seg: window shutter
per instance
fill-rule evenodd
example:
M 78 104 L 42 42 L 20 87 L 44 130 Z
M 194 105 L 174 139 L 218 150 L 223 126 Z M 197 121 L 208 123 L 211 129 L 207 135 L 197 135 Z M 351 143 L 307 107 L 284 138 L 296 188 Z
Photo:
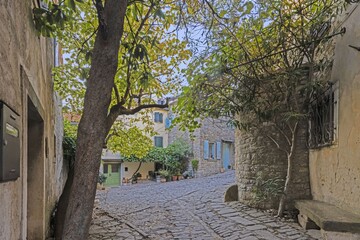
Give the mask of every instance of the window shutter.
M 162 123 L 163 123 L 163 114 L 161 113 L 159 113 L 159 122 Z
M 206 139 L 204 142 L 204 159 L 208 159 L 209 157 L 209 143 Z
M 216 143 L 217 147 L 217 152 L 216 153 L 217 159 L 221 159 L 221 142 L 218 142 Z
M 171 124 L 171 120 L 168 118 L 166 118 L 165 121 L 165 128 L 170 128 Z

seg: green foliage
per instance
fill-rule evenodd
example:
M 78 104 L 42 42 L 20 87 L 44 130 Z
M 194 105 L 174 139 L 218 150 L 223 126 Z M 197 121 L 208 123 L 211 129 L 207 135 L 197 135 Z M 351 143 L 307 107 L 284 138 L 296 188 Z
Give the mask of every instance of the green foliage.
M 107 145 L 108 149 L 114 152 L 120 152 L 122 156 L 129 158 L 127 159 L 138 158 L 144 158 L 148 153 L 152 149 L 153 143 L 149 136 L 144 133 L 143 130 L 135 126 L 129 128 L 123 127 L 119 127 L 119 123 L 115 123 L 109 134 L 108 140 L 107 141 Z
M 78 126 L 77 124 L 71 124 L 70 121 L 69 121 L 65 119 L 63 122 L 64 126 L 64 135 L 72 138 L 76 139 L 77 134 L 77 130 Z
M 69 163 L 69 167 L 72 168 L 75 161 L 76 145 L 77 125 L 72 125 L 68 120 L 64 120 L 64 129 L 63 148 L 63 156 L 65 161 Z
M 255 184 L 252 189 L 252 193 L 256 196 L 253 200 L 254 203 L 258 205 L 262 205 L 267 202 L 272 202 L 274 198 L 275 199 L 278 199 L 281 194 L 282 194 L 282 190 L 284 185 L 284 179 L 276 177 L 271 178 L 271 177 L 266 176 L 263 172 L 258 172 L 257 175 Z
M 141 158 L 131 155 L 127 157 L 125 155 L 124 161 L 139 162 L 154 162 L 162 164 L 164 168 L 173 174 L 179 174 L 186 169 L 186 164 L 188 157 L 191 152 L 190 146 L 182 139 L 178 139 L 171 144 L 165 148 L 155 147 L 151 148 L 145 156 Z
M 107 176 L 105 174 L 101 173 L 98 178 L 98 183 L 101 184 L 105 183 L 107 178 Z
M 159 175 L 164 178 L 169 178 L 171 174 L 170 173 L 168 170 L 162 169 L 158 171 Z
M 171 29 L 177 18 L 176 14 L 179 10 L 177 4 L 171 1 L 130 1 L 127 8 L 125 17 L 123 38 L 119 50 L 118 69 L 114 81 L 114 87 L 110 107 L 118 105 L 123 109 L 133 109 L 142 105 L 154 104 L 157 99 L 169 94 L 175 94 L 180 89 L 181 75 L 179 66 L 190 58 L 192 53 L 187 47 L 187 42 L 179 39 L 177 34 Z M 91 67 L 92 53 L 99 26 L 98 14 L 92 1 L 66 0 L 57 5 L 47 1 L 49 7 L 47 9 L 37 8 L 33 10 L 36 29 L 44 36 L 51 36 L 56 37 L 60 44 L 65 60 L 63 64 L 54 69 L 55 89 L 60 94 L 66 105 L 66 112 L 81 115 L 83 107 L 87 81 Z M 144 157 L 151 148 L 151 141 L 148 137 L 154 134 L 151 130 L 152 124 L 147 113 L 141 113 L 131 119 L 130 127 L 125 124 L 126 120 L 117 121 L 111 130 L 107 142 L 108 148 L 114 151 L 118 151 L 127 156 L 134 155 L 139 158 Z M 135 122 L 142 123 L 145 128 L 139 128 Z
M 192 167 L 195 172 L 198 170 L 199 160 L 195 159 L 194 159 L 192 160 L 191 161 Z
M 314 87 L 319 85 L 313 75 L 314 70 L 319 63 L 314 57 L 317 46 L 329 40 L 326 36 L 332 33 L 327 29 L 320 34 L 320 27 L 343 8 L 343 1 L 337 0 L 315 1 L 310 0 L 300 1 L 287 0 L 277 1 L 242 1 L 232 0 L 225 3 L 221 1 L 211 1 L 212 8 L 215 12 L 215 21 L 203 21 L 204 29 L 208 30 L 207 39 L 208 47 L 194 57 L 186 72 L 190 86 L 184 87 L 176 108 L 177 118 L 174 122 L 180 124 L 180 128 L 187 128 L 191 131 L 199 126 L 198 119 L 202 117 L 209 117 L 234 116 L 238 113 L 242 118 L 242 122 L 233 122 L 239 127 L 249 128 L 263 122 L 273 122 L 279 125 L 286 123 L 293 125 L 298 121 L 306 118 L 308 109 L 307 104 L 316 90 Z M 210 9 L 198 9 L 198 16 L 205 18 Z
M 69 163 L 69 167 L 72 168 L 74 164 L 75 160 L 76 146 L 76 140 L 74 137 L 68 136 L 65 135 L 63 139 L 63 156 L 65 161 Z

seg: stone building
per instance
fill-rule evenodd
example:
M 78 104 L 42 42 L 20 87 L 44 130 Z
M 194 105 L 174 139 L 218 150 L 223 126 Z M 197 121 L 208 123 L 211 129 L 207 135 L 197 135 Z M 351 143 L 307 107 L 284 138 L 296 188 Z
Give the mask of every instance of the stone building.
M 280 145 L 284 145 L 285 140 L 278 131 L 272 124 L 264 123 L 260 127 L 251 129 L 247 132 L 237 129 L 235 133 L 236 142 L 235 149 L 235 166 L 239 195 L 238 200 L 252 206 L 269 209 L 270 208 L 277 208 L 279 200 L 279 196 L 271 195 L 266 196 L 262 195 L 268 187 L 282 190 L 287 171 L 287 155 L 277 147 L 267 135 L 271 135 Z M 302 121 L 298 132 L 294 155 L 294 164 L 292 169 L 293 175 L 293 179 L 291 182 L 290 189 L 287 197 L 288 201 L 288 206 L 293 207 L 293 200 L 298 199 L 310 198 L 309 161 L 309 152 L 307 144 L 307 130 L 308 124 Z M 272 182 L 275 184 L 269 185 L 263 184 L 266 182 Z
M 36 33 L 32 19 L 32 9 L 34 1 L 13 0 L 13 1 L 0 1 L 0 91 L 1 125 L 0 129 L 2 136 L 0 154 L 0 239 L 4 240 L 23 239 L 45 239 L 51 235 L 50 222 L 55 205 L 62 191 L 67 175 L 67 164 L 63 162 L 62 153 L 62 138 L 63 134 L 61 110 L 61 100 L 54 94 L 51 68 L 57 61 L 54 40 L 40 37 Z
M 193 153 L 192 159 L 196 159 L 199 160 L 199 164 L 197 174 L 197 176 L 206 176 L 218 173 L 224 170 L 233 169 L 235 164 L 234 162 L 235 156 L 234 152 L 235 150 L 234 146 L 235 140 L 234 128 L 228 125 L 228 119 L 224 118 L 220 119 L 207 118 L 200 120 L 201 126 L 192 133 L 193 138 L 188 131 L 182 131 L 176 126 L 170 129 L 168 136 L 169 136 L 169 145 L 177 139 L 183 139 L 190 145 Z M 170 110 L 170 119 L 174 117 L 172 112 Z M 175 100 L 172 104 L 176 104 Z
M 317 135 L 322 140 L 317 140 L 310 151 L 309 159 L 311 191 L 313 199 L 329 203 L 340 207 L 348 211 L 360 215 L 360 113 L 360 27 L 359 23 L 360 19 L 360 3 L 348 4 L 346 10 L 333 25 L 333 29 L 337 29 L 346 28 L 346 33 L 333 39 L 329 44 L 327 50 L 327 54 L 332 62 L 332 66 L 328 74 L 329 88 L 315 103 L 318 107 L 329 110 L 327 115 L 323 117 L 321 121 L 312 122 L 313 126 L 312 133 Z M 328 136 L 321 136 L 321 132 L 327 132 Z M 323 130 L 314 133 L 315 129 Z
M 106 176 L 105 186 L 117 186 L 121 185 L 125 182 L 129 182 L 139 166 L 140 162 L 125 162 L 121 156 L 121 152 L 115 153 L 104 149 L 100 168 L 100 172 Z M 152 129 L 155 134 L 154 136 L 146 135 L 152 139 L 154 146 L 164 148 L 168 147 L 168 109 L 155 108 L 150 110 L 138 113 L 131 116 L 119 116 L 117 120 L 127 123 L 128 126 L 135 126 L 141 129 L 145 129 L 147 124 L 142 121 L 134 121 L 134 119 L 139 119 L 145 113 L 149 120 L 153 122 Z M 157 165 L 153 162 L 145 162 L 140 164 L 140 167 L 138 171 L 141 175 L 140 179 L 149 179 L 153 177 L 155 171 L 159 170 Z M 163 102 L 159 102 L 159 104 L 163 104 Z
M 360 3 L 347 4 L 345 12 L 331 21 L 330 33 L 347 29 L 343 33 L 323 43 L 316 57 L 324 63 L 330 63 L 323 69 L 315 74 L 316 78 L 326 82 L 328 87 L 317 94 L 308 106 L 311 114 L 308 122 L 302 122 L 297 138 L 297 148 L 293 170 L 294 178 L 291 184 L 291 190 L 289 196 L 291 208 L 293 204 L 293 200 L 309 198 L 313 201 L 301 201 L 308 203 L 307 207 L 314 205 L 320 206 L 318 213 L 315 207 L 307 212 L 314 211 L 312 216 L 320 216 L 315 223 L 319 226 L 320 218 L 327 219 L 329 226 L 336 226 L 339 231 L 346 231 L 351 228 L 355 233 L 360 233 L 360 204 L 360 146 L 360 47 L 359 43 L 360 29 Z M 265 135 L 271 134 L 276 138 L 276 133 L 271 125 L 264 123 L 261 127 L 245 132 L 236 129 L 236 158 L 237 180 L 239 192 L 239 200 L 252 205 L 255 198 L 257 175 L 264 174 L 268 179 L 275 177 L 284 178 L 286 169 L 286 158 Z M 353 236 L 347 235 L 332 235 L 332 238 L 325 232 L 325 239 L 358 239 L 360 235 Z M 273 207 L 278 200 L 271 200 L 261 206 L 267 208 Z M 301 213 L 303 204 L 296 204 Z M 323 216 L 326 212 L 333 213 L 330 217 Z M 306 218 L 304 226 L 309 226 Z M 327 211 L 320 212 L 325 206 Z

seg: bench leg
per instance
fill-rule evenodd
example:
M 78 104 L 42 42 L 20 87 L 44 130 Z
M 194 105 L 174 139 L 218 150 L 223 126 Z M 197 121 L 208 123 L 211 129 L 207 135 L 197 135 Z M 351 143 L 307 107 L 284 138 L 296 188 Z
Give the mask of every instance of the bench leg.
M 311 229 L 320 229 L 312 220 L 305 215 L 300 212 L 298 215 L 298 221 L 302 228 L 306 229 L 304 230 Z

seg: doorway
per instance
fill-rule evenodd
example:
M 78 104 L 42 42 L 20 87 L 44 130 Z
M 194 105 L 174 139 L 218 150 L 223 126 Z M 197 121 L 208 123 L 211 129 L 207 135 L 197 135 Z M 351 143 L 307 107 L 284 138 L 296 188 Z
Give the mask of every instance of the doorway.
M 226 171 L 227 170 L 231 168 L 230 162 L 231 154 L 231 145 L 233 145 L 229 142 L 223 142 L 222 147 L 223 145 L 222 153 L 223 167 Z
M 119 186 L 120 184 L 121 175 L 120 170 L 121 164 L 117 163 L 104 163 L 103 166 L 103 172 L 106 177 L 107 177 L 105 182 L 104 185 L 107 186 L 111 187 L 112 186 Z
M 45 235 L 45 167 L 44 144 L 44 122 L 32 101 L 28 97 L 28 102 L 27 137 L 27 212 L 27 239 L 43 239 Z

